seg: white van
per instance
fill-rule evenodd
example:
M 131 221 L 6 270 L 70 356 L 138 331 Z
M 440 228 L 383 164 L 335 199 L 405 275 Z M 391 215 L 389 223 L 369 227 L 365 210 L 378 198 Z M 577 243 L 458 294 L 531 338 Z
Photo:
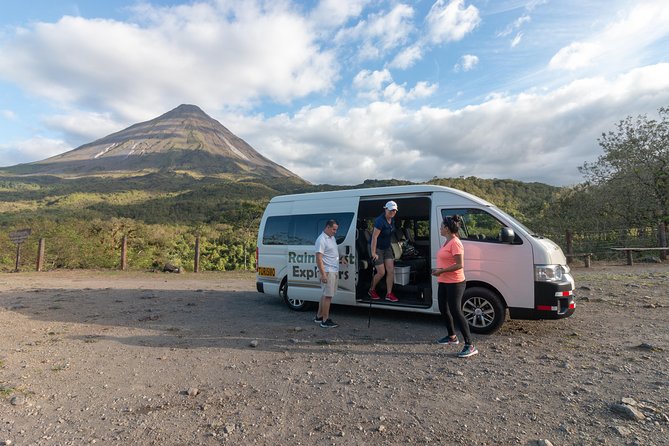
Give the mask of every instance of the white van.
M 278 196 L 272 199 L 265 210 L 259 229 L 256 254 L 257 276 L 257 291 L 280 296 L 292 310 L 302 310 L 320 299 L 321 292 L 314 250 L 315 241 L 329 219 L 337 220 L 339 227 L 336 237 L 341 256 L 347 256 L 349 263 L 341 267 L 339 287 L 332 303 L 367 307 L 372 301 L 367 294 L 373 273 L 369 252 L 369 243 L 374 219 L 383 213 L 383 205 L 390 200 L 396 201 L 399 210 L 395 218 L 396 231 L 392 242 L 396 265 L 394 292 L 400 301 L 393 303 L 385 300 L 373 301 L 373 306 L 396 310 L 439 314 L 436 278 L 429 273 L 436 267 L 436 253 L 445 240 L 440 234 L 440 224 L 445 216 L 460 215 L 463 220 L 461 238 L 465 251 L 464 263 L 467 286 L 463 299 L 463 312 L 474 333 L 490 333 L 498 329 L 505 320 L 506 309 L 512 319 L 555 319 L 569 317 L 576 309 L 573 298 L 574 282 L 562 251 L 554 242 L 537 235 L 500 209 L 480 198 L 456 189 L 430 185 L 403 186 L 346 190 Z M 376 288 L 384 296 L 385 279 Z

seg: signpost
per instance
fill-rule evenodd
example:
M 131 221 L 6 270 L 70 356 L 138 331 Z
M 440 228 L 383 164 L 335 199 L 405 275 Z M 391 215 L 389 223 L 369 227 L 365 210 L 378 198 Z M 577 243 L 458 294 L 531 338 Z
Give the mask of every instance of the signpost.
M 10 240 L 17 245 L 16 259 L 15 272 L 19 272 L 20 256 L 20 249 L 21 245 L 28 237 L 31 233 L 31 229 L 24 229 L 12 232 L 9 235 Z

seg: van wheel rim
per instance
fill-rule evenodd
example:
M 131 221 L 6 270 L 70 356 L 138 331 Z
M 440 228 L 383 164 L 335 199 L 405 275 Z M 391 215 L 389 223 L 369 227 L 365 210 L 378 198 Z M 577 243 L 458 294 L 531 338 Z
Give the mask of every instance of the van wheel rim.
M 299 307 L 303 306 L 305 302 L 304 300 L 300 300 L 289 298 L 288 297 L 288 302 L 289 302 L 291 306 L 298 307 Z
M 464 302 L 462 309 L 466 320 L 472 327 L 483 328 L 490 326 L 494 320 L 495 316 L 495 310 L 491 303 L 486 299 L 479 297 L 472 297 Z

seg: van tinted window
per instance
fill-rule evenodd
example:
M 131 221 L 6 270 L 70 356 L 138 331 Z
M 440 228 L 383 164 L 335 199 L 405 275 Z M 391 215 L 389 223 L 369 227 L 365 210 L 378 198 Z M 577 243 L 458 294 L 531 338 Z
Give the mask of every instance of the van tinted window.
M 459 234 L 462 239 L 484 242 L 501 243 L 500 236 L 501 228 L 505 226 L 493 216 L 484 210 L 478 209 L 444 209 L 442 212 L 442 218 L 448 216 L 459 215 L 463 218 L 463 223 Z
M 354 214 L 352 213 L 332 213 L 330 214 L 312 214 L 268 217 L 264 227 L 263 240 L 263 245 L 313 245 L 323 230 L 327 221 L 334 218 L 339 224 L 338 230 L 336 236 L 337 243 L 341 244 L 349 230 Z

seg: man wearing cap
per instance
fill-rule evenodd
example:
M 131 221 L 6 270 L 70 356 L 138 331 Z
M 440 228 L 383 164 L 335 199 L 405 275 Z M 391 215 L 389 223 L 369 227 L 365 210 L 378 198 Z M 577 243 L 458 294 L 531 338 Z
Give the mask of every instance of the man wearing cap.
M 389 201 L 384 205 L 384 213 L 375 219 L 371 242 L 371 247 L 372 259 L 376 269 L 376 273 L 373 278 L 369 292 L 369 296 L 374 300 L 382 298 L 376 291 L 376 286 L 385 274 L 387 293 L 385 299 L 391 302 L 397 302 L 399 299 L 393 294 L 392 290 L 394 282 L 394 255 L 391 246 L 391 236 L 395 229 L 395 216 L 398 210 L 397 202 Z

